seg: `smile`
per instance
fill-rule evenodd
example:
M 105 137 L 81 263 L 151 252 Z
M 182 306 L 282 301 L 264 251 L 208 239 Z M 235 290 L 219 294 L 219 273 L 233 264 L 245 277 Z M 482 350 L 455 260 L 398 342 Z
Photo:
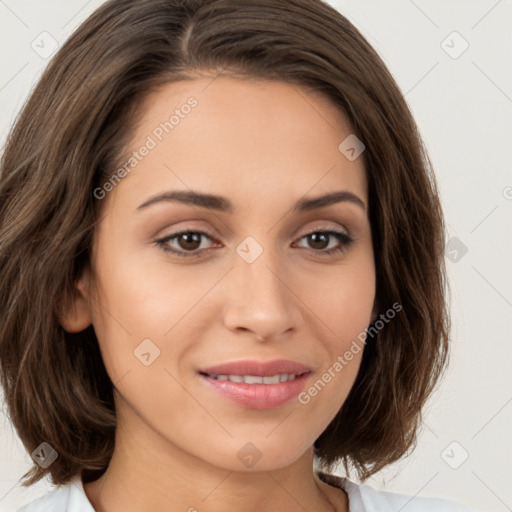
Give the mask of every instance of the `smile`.
M 271 376 L 269 376 L 241 375 L 225 375 L 205 374 L 210 378 L 217 380 L 226 381 L 249 384 L 278 384 L 282 382 L 286 382 L 294 380 L 297 376 L 294 374 L 288 374 L 284 373 Z

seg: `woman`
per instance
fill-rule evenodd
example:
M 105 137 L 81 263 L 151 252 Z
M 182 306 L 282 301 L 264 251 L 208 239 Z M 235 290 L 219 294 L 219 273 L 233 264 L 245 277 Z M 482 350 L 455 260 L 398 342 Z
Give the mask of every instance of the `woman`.
M 415 124 L 393 79 L 376 53 L 346 18 L 320 0 L 207 0 L 115 0 L 105 3 L 70 38 L 50 64 L 12 130 L 1 165 L 0 247 L 1 283 L 0 367 L 8 410 L 17 433 L 35 462 L 24 485 L 31 485 L 48 474 L 59 488 L 24 507 L 22 511 L 269 510 L 382 511 L 389 510 L 465 510 L 452 502 L 382 492 L 330 473 L 340 463 L 363 480 L 403 456 L 414 445 L 423 407 L 447 361 L 449 320 L 444 295 L 443 220 L 434 177 Z

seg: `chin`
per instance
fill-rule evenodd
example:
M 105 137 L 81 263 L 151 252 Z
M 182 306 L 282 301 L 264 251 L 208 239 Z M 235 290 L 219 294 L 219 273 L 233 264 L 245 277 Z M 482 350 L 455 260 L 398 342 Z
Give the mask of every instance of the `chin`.
M 210 461 L 219 467 L 221 467 L 237 472 L 249 472 L 272 471 L 282 469 L 291 465 L 301 458 L 308 449 L 312 449 L 312 445 L 308 445 L 304 446 L 304 436 L 295 443 L 290 443 L 290 439 L 285 439 L 281 436 L 277 436 L 271 441 L 272 433 L 268 439 L 249 436 L 245 439 L 230 440 L 228 449 L 219 454 L 215 457 L 216 461 Z

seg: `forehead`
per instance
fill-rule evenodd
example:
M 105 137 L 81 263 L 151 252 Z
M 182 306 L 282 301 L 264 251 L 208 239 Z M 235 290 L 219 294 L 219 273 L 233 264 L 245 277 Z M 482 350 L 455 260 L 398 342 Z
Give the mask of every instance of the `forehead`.
M 265 193 L 266 197 L 274 195 L 301 197 L 312 189 L 312 195 L 317 195 L 327 189 L 346 187 L 366 197 L 366 179 L 362 157 L 352 162 L 341 153 L 339 145 L 352 131 L 350 124 L 341 111 L 327 98 L 319 93 L 286 82 L 213 76 L 167 84 L 147 96 L 141 105 L 139 118 L 134 125 L 133 135 L 123 157 L 126 163 L 131 156 L 133 166 L 129 166 L 129 179 L 116 188 L 116 194 L 121 191 L 132 196 L 132 202 L 165 188 L 196 189 L 226 195 Z M 145 154 L 135 161 L 133 156 L 136 152 Z

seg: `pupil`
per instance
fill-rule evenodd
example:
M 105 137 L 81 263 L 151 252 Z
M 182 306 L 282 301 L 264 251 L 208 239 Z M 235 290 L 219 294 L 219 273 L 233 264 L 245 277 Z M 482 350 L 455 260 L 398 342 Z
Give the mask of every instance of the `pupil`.
M 189 232 L 181 235 L 180 242 L 180 245 L 185 249 L 197 249 L 197 248 L 200 244 L 200 236 L 202 236 L 198 233 L 193 233 Z
M 328 235 L 324 233 L 314 233 L 309 235 L 310 242 L 312 247 L 314 248 L 321 249 L 326 247 L 324 246 L 328 245 L 328 243 L 326 244 L 327 239 Z M 321 238 L 324 240 L 320 241 L 320 246 L 314 244 L 318 244 L 318 239 L 319 239 Z

